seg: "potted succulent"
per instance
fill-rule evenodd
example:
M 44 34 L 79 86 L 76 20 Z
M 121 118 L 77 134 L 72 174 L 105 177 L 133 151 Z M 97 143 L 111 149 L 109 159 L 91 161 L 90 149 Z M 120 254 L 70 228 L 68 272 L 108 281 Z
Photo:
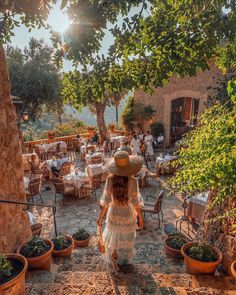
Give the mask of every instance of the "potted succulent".
M 181 249 L 183 245 L 189 242 L 183 235 L 177 232 L 171 234 L 165 239 L 164 244 L 167 256 L 173 258 L 183 258 L 182 254 L 181 253 Z
M 236 279 L 236 259 L 231 265 L 231 272 L 232 276 Z
M 53 249 L 53 244 L 50 240 L 46 239 L 43 239 L 37 236 L 35 236 L 28 242 L 22 245 L 17 249 L 17 253 L 22 255 L 27 258 L 29 269 L 38 269 L 47 270 L 49 271 L 51 267 L 51 256 Z
M 221 262 L 222 258 L 222 254 L 219 249 L 210 245 L 205 244 L 203 243 L 192 242 L 186 244 L 181 248 L 181 252 L 184 257 L 184 261 L 186 266 L 186 269 L 187 273 L 192 274 L 213 274 L 217 266 Z
M 84 229 L 78 229 L 72 236 L 72 237 L 74 241 L 75 246 L 80 247 L 85 247 L 89 245 L 89 241 L 91 237 L 91 235 Z
M 71 257 L 73 247 L 74 243 L 74 241 L 71 236 L 67 235 L 65 236 L 58 236 L 52 239 L 53 245 L 54 243 L 54 248 L 52 252 L 53 257 L 54 256 L 65 257 Z
M 27 270 L 28 264 L 26 258 L 20 255 L 16 254 L 8 254 L 4 255 L 0 255 L 0 294 L 13 294 L 24 295 L 25 293 L 25 274 Z

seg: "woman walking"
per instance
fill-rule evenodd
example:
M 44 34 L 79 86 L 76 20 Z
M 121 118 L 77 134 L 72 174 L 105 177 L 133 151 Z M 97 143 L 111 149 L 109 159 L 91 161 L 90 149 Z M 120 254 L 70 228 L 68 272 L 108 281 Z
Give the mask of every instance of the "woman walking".
M 130 264 L 134 255 L 134 251 L 137 221 L 137 216 L 139 220 L 139 227 L 143 229 L 143 219 L 141 211 L 142 201 L 137 181 L 133 176 L 138 173 L 142 166 L 142 158 L 138 156 L 129 156 L 127 152 L 121 151 L 115 154 L 113 159 L 108 163 L 108 170 L 111 174 L 107 179 L 103 194 L 100 201 L 101 211 L 97 222 L 98 226 L 102 226 L 102 222 L 105 215 L 106 215 L 106 225 L 103 235 L 107 256 L 110 262 L 113 266 L 115 270 L 127 271 L 131 268 Z

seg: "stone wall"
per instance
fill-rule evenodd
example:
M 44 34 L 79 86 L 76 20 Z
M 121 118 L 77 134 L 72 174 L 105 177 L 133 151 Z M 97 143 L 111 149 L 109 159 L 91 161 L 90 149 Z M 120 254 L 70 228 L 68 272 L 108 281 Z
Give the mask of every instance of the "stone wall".
M 208 96 L 214 94 L 213 89 L 208 89 L 209 86 L 214 87 L 217 81 L 223 78 L 221 71 L 217 67 L 212 64 L 210 70 L 202 71 L 197 72 L 196 76 L 190 77 L 179 78 L 175 77 L 171 78 L 169 83 L 163 87 L 159 87 L 155 89 L 152 95 L 145 93 L 141 91 L 135 91 L 134 96 L 136 101 L 152 106 L 152 107 L 156 112 L 153 117 L 153 122 L 160 122 L 164 125 L 165 129 L 165 144 L 167 147 L 170 143 L 170 127 L 171 101 L 180 97 L 190 97 L 200 99 L 199 106 L 199 113 L 201 113 L 205 108 L 206 101 Z M 149 124 L 147 123 L 144 128 L 145 130 L 149 129 Z

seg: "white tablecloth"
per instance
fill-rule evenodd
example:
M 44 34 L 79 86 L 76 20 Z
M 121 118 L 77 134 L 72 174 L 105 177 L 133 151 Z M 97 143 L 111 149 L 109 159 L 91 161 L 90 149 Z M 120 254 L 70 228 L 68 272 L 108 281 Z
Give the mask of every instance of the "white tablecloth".
M 67 184 L 73 184 L 77 189 L 81 189 L 80 188 L 82 184 L 82 180 L 86 179 L 87 177 L 86 173 L 84 173 L 80 172 L 78 175 L 74 174 L 75 173 L 67 175 L 63 178 L 66 185 Z
M 172 160 L 177 159 L 177 157 L 176 156 L 172 156 L 168 155 L 170 156 L 160 157 L 160 156 L 156 158 L 156 164 L 160 164 L 168 162 Z
M 46 160 L 45 162 L 49 171 L 51 171 L 52 166 L 53 167 L 57 167 L 57 160 L 55 160 L 49 159 L 51 160 Z
M 27 191 L 29 184 L 30 181 L 28 177 L 23 177 L 24 187 L 25 191 L 26 189 Z
M 31 160 L 31 156 L 34 155 L 36 156 L 36 162 L 40 161 L 39 160 L 38 155 L 35 153 L 30 153 L 26 154 L 22 154 L 23 166 L 24 171 L 29 171 L 30 169 L 30 165 L 28 161 L 29 160 Z
M 103 171 L 103 164 L 89 164 L 86 168 L 87 174 L 90 176 L 99 175 L 97 174 L 103 173 L 104 169 Z
M 56 152 L 57 150 L 57 145 L 60 144 L 60 146 L 59 151 L 64 153 L 67 152 L 67 144 L 63 141 L 58 141 L 60 142 L 55 142 L 48 144 L 46 144 L 38 145 L 40 153 L 41 152 L 51 152 L 49 151 Z
M 113 145 L 113 149 L 116 149 L 120 147 L 125 138 L 125 136 L 113 136 L 115 137 L 110 137 L 110 141 Z

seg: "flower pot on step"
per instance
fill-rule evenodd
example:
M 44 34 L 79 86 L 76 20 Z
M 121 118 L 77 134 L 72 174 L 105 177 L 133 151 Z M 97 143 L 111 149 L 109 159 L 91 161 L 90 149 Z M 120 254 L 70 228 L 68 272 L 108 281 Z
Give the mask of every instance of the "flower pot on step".
M 168 244 L 169 240 L 170 242 L 172 238 L 172 236 L 170 236 L 166 238 L 164 242 L 165 249 L 166 251 L 166 255 L 171 258 L 183 258 L 183 256 L 181 252 L 181 249 L 177 249 L 173 248 L 169 245 Z M 183 238 L 181 238 L 185 243 L 185 244 L 189 242 L 187 239 Z
M 31 269 L 38 269 L 50 271 L 52 259 L 52 252 L 54 247 L 53 243 L 49 240 L 48 239 L 44 239 L 44 242 L 50 247 L 48 251 L 41 255 L 33 257 L 26 257 L 26 258 L 28 262 L 28 268 Z M 21 254 L 21 251 L 25 245 L 26 244 L 22 244 L 17 250 L 17 254 Z
M 71 244 L 66 248 L 62 250 L 55 250 L 55 246 L 52 252 L 52 255 L 56 257 L 71 257 L 74 244 L 74 240 L 71 236 L 67 235 L 65 236 L 67 240 L 71 242 Z
M 27 270 L 28 264 L 28 263 L 25 257 L 21 255 L 17 254 L 5 254 L 6 258 L 11 261 L 11 264 L 13 268 L 11 271 L 12 274 L 6 280 L 6 277 L 2 278 L 0 284 L 0 294 L 7 294 L 11 295 L 15 294 L 20 295 L 25 295 L 25 274 Z
M 201 244 L 192 242 L 186 244 L 181 248 L 181 252 L 184 258 L 184 260 L 186 268 L 186 272 L 189 274 L 195 275 L 202 274 L 211 274 L 215 272 L 216 268 L 220 263 L 222 259 L 222 254 L 220 250 L 215 247 L 208 245 L 215 253 L 217 258 L 215 261 L 211 261 L 207 262 L 194 259 L 189 256 L 186 252 L 187 250 L 193 246 L 197 246 Z
M 76 239 L 73 234 L 72 237 L 74 241 L 74 246 L 77 247 L 87 247 L 89 244 L 90 238 L 91 240 L 91 235 L 89 235 L 89 237 L 85 240 L 76 240 Z

